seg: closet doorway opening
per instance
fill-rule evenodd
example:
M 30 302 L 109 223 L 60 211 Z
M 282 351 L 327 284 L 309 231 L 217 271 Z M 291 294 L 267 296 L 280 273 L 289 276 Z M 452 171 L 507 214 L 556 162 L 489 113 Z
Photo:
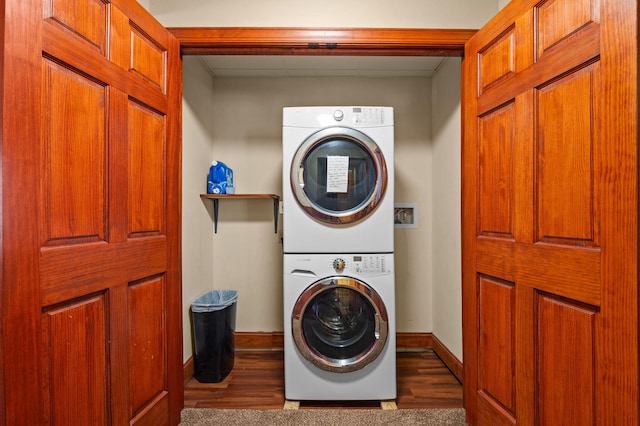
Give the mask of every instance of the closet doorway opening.
M 392 77 L 422 77 L 429 78 L 436 75 L 446 61 L 452 57 L 459 61 L 463 55 L 465 43 L 475 34 L 476 30 L 418 29 L 337 29 L 261 28 L 168 28 L 180 42 L 182 55 L 191 59 L 198 58 L 211 75 L 218 77 L 345 77 L 383 78 Z M 453 346 L 438 354 L 450 359 L 448 366 L 453 371 L 461 371 L 461 351 Z M 441 340 L 462 342 L 462 329 L 460 316 L 455 313 L 449 314 L 460 326 L 453 337 Z M 439 203 L 438 208 L 453 218 L 457 213 Z M 451 179 L 446 179 L 449 193 L 457 192 Z M 280 316 L 276 302 L 273 313 L 266 313 L 267 316 Z M 275 283 L 267 285 L 271 294 L 277 290 Z M 253 188 L 245 186 L 240 192 L 255 192 Z M 214 238 L 219 245 L 224 235 L 217 234 Z M 201 209 L 200 200 L 194 197 L 195 207 Z M 444 282 L 456 282 L 455 278 L 446 276 Z M 225 211 L 233 208 L 230 202 L 223 206 Z M 185 343 L 185 355 L 188 355 L 190 345 Z M 186 293 L 183 298 L 186 304 L 190 299 Z M 215 272 L 224 274 L 224 266 Z M 184 258 L 193 258 L 188 253 L 184 253 Z M 223 222 L 222 226 L 225 232 L 229 229 Z M 420 222 L 422 227 L 426 226 L 427 220 Z M 193 142 L 185 138 L 184 145 Z M 275 119 L 275 114 L 271 110 L 270 115 Z M 184 279 L 185 286 L 191 281 Z M 460 143 L 452 138 L 451 143 Z M 461 257 L 452 254 L 450 258 Z M 457 275 L 462 271 L 452 271 Z M 245 299 L 240 304 L 248 304 Z M 413 200 L 395 200 L 401 202 Z M 262 206 L 255 206 L 257 211 Z M 182 198 L 190 196 L 185 193 Z

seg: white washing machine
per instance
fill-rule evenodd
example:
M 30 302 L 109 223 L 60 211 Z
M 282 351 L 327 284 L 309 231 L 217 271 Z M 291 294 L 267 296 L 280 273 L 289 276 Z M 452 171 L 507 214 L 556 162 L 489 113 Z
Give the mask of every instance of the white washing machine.
M 391 400 L 396 398 L 396 349 L 394 259 L 393 254 L 284 254 L 284 342 L 285 398 L 289 400 Z
M 285 253 L 390 253 L 394 251 L 394 124 L 393 107 L 351 107 L 289 107 L 283 109 L 283 249 Z

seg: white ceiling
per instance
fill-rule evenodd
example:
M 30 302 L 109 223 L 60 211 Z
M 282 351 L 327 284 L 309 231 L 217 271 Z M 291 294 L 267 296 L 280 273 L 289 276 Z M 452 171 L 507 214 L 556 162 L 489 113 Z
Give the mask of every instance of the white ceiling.
M 436 72 L 445 58 L 417 56 L 410 57 L 388 56 L 273 56 L 242 55 L 211 55 L 209 56 L 199 56 L 214 77 L 261 77 L 310 76 L 377 77 L 432 77 Z

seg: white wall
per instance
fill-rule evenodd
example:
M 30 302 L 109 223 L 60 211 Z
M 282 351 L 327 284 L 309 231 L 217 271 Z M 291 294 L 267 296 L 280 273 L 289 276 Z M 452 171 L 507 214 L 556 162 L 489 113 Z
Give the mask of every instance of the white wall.
M 233 1 L 211 0 L 148 0 L 153 14 L 163 25 L 170 27 L 218 26 L 261 27 L 273 26 L 292 27 L 351 27 L 408 28 L 479 28 L 497 13 L 499 0 L 371 0 L 365 2 L 337 0 L 310 1 L 290 0 L 267 1 L 261 0 L 237 0 Z
M 432 128 L 433 152 L 433 232 L 432 239 L 434 247 L 432 259 L 433 298 L 433 333 L 458 359 L 462 360 L 461 253 L 461 75 L 461 58 L 448 58 L 433 80 L 433 124 Z
M 183 102 L 182 106 L 183 144 L 183 198 L 182 202 L 183 226 L 182 258 L 183 284 L 183 320 L 184 334 L 183 349 L 185 361 L 192 355 L 189 308 L 194 298 L 213 289 L 213 263 L 214 259 L 213 242 L 213 207 L 210 201 L 200 199 L 199 194 L 206 192 L 206 174 L 211 161 L 213 138 L 213 125 L 210 113 L 215 95 L 211 78 L 199 60 L 188 56 L 183 58 Z
M 137 0 L 137 2 L 141 5 L 147 10 L 149 11 L 150 9 L 150 0 Z

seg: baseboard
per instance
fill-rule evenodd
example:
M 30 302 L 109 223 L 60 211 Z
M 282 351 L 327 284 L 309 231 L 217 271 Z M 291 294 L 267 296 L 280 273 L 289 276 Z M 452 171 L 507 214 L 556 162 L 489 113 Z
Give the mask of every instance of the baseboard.
M 436 336 L 431 333 L 396 333 L 396 346 L 398 351 L 429 349 L 433 350 L 436 354 L 451 371 L 458 380 L 462 383 L 462 377 L 463 365 Z M 283 350 L 284 346 L 284 337 L 283 332 L 236 332 L 234 345 L 237 350 Z M 184 364 L 184 376 L 185 384 L 191 379 L 194 373 L 194 366 L 193 357 L 190 357 Z
M 235 347 L 239 349 L 251 349 L 272 350 L 270 349 L 281 350 L 284 348 L 284 336 L 283 332 L 235 332 Z
M 433 338 L 432 333 L 396 333 L 396 345 L 397 351 L 409 350 L 432 349 L 432 340 Z
M 186 386 L 189 380 L 193 377 L 195 372 L 194 365 L 194 359 L 192 355 L 184 364 L 183 368 L 184 372 L 184 386 Z
M 436 354 L 443 362 L 454 375 L 461 384 L 463 380 L 463 364 L 436 336 L 432 336 L 433 350 Z

